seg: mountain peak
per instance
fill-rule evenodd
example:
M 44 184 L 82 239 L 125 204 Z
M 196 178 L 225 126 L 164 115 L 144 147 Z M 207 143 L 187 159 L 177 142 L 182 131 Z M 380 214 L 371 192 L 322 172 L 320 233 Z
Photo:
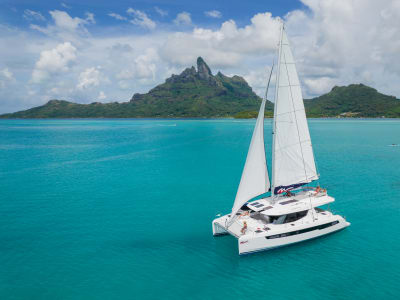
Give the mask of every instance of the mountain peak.
M 312 99 L 304 101 L 308 117 L 383 117 L 399 117 L 400 107 L 400 101 L 392 96 L 381 94 L 374 88 L 373 88 L 360 83 L 358 84 L 351 84 L 347 86 L 336 86 L 328 93 Z
M 49 100 L 45 105 L 54 105 L 69 104 L 70 102 L 65 100 L 51 99 L 53 100 Z
M 361 83 L 357 84 L 350 84 L 346 86 L 336 86 L 336 85 L 331 89 L 330 93 L 333 92 L 345 93 L 348 92 L 356 92 L 361 93 L 359 92 L 367 93 L 365 92 L 374 93 L 378 93 L 378 91 L 374 88 L 368 86 Z
M 197 60 L 197 70 L 198 76 L 202 79 L 208 80 L 211 76 L 212 78 L 212 74 L 210 69 L 206 63 L 203 59 L 202 57 L 198 57 Z

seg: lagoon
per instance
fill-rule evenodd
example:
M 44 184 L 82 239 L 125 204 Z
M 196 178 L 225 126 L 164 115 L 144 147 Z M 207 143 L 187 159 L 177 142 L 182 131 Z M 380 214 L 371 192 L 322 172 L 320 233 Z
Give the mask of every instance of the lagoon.
M 216 213 L 226 213 L 231 209 L 243 167 L 255 120 L 0 120 L 0 299 L 215 299 L 223 297 L 233 299 L 400 299 L 400 146 L 392 148 L 391 144 L 400 144 L 400 120 L 356 120 L 310 119 L 309 124 L 318 169 L 321 175 L 320 182 L 337 201 L 330 207 L 347 218 L 353 224 L 344 231 L 308 242 L 242 257 L 237 256 L 237 240 L 229 236 L 212 237 L 211 222 Z M 265 120 L 267 160 L 271 158 L 271 120 Z

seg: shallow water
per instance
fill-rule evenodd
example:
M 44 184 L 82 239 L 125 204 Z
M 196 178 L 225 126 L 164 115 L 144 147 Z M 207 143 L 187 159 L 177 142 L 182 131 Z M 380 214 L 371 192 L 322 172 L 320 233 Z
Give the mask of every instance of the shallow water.
M 0 299 L 217 299 L 223 298 L 234 299 L 400 299 L 400 147 L 390 147 L 393 143 L 400 144 L 400 120 L 310 120 L 309 124 L 322 185 L 337 199 L 331 208 L 345 216 L 352 224 L 348 229 L 329 236 L 288 247 L 241 257 L 237 256 L 237 241 L 229 236 L 213 238 L 210 223 L 217 213 L 227 213 L 232 206 L 255 120 L 0 120 Z M 267 155 L 270 162 L 271 120 L 265 121 Z

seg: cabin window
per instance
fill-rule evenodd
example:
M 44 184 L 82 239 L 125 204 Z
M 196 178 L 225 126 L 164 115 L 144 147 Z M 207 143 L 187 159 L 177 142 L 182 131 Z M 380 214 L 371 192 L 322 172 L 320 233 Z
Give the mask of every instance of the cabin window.
M 276 224 L 282 224 L 294 222 L 306 216 L 308 212 L 308 210 L 306 210 L 304 211 L 298 212 L 286 215 L 276 216 L 270 216 L 270 219 L 271 223 Z
M 285 223 L 289 223 L 294 222 L 306 216 L 308 211 L 306 210 L 304 211 L 298 212 L 290 214 L 288 214 L 285 220 Z
M 304 233 L 316 230 L 324 229 L 335 225 L 339 223 L 339 221 L 335 221 L 333 222 L 332 222 L 316 226 L 300 230 L 284 233 L 270 236 L 264 237 L 267 239 L 273 239 L 278 238 L 295 235 Z
M 274 223 L 272 224 L 284 224 L 286 217 L 286 215 L 281 215 L 283 216 L 280 216 L 272 222 Z

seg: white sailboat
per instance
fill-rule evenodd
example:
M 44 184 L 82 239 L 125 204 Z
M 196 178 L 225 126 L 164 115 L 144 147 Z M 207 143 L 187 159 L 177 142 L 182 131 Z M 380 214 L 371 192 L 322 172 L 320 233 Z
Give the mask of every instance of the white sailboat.
M 217 218 L 212 223 L 213 235 L 231 234 L 238 239 L 239 254 L 246 254 L 270 249 L 295 243 L 325 235 L 345 228 L 351 224 L 343 218 L 319 207 L 335 201 L 324 189 L 305 187 L 306 183 L 311 183 L 319 178 L 316 168 L 300 85 L 293 57 L 283 24 L 282 25 L 280 35 L 273 127 L 272 166 L 272 179 L 270 183 L 266 161 L 264 139 L 264 113 L 266 97 L 262 101 L 239 186 L 231 213 Z M 261 196 L 271 190 L 271 197 Z

